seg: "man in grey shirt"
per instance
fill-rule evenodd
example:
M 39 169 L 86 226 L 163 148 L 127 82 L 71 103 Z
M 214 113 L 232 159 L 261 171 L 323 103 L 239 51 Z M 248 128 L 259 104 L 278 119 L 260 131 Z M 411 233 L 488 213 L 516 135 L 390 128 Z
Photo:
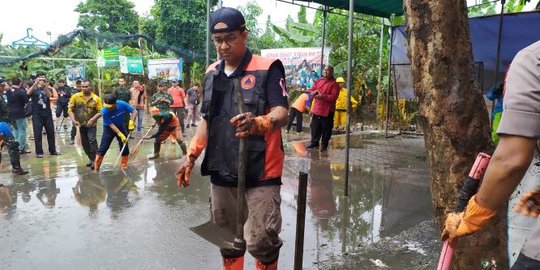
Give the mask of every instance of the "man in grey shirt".
M 522 179 L 532 161 L 540 134 L 540 40 L 518 52 L 507 73 L 505 88 L 504 107 L 501 120 L 497 132 L 500 136 L 500 141 L 487 169 L 482 183 L 478 192 L 469 202 L 465 211 L 462 215 L 449 214 L 443 234 L 443 239 L 448 238 L 452 244 L 459 237 L 470 235 L 481 229 L 496 213 L 499 208 L 506 203 Z M 540 269 L 540 223 L 538 221 L 523 246 L 520 255 L 511 269 L 515 270 L 528 269 Z M 524 195 L 515 210 L 526 215 L 537 218 L 540 214 L 540 188 Z M 457 227 L 451 226 L 452 222 L 459 225 Z
M 192 127 L 196 127 L 197 113 L 197 107 L 199 103 L 201 94 L 200 93 L 200 84 L 198 83 L 194 83 L 190 89 L 189 88 L 186 94 L 187 96 L 187 118 L 185 122 L 186 128 Z

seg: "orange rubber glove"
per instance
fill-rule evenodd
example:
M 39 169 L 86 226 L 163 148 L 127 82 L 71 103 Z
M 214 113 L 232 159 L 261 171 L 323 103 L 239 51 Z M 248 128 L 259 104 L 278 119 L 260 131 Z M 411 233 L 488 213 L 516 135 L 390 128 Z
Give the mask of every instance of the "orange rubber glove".
M 248 137 L 252 135 L 263 135 L 272 129 L 271 121 L 269 116 L 265 115 L 257 116 L 253 115 L 250 111 L 246 113 L 238 114 L 230 120 L 231 124 L 236 127 L 236 137 L 240 138 L 244 138 Z
M 519 202 L 516 205 L 514 209 L 517 212 L 526 216 L 537 218 L 540 216 L 540 189 L 536 189 L 536 190 L 528 192 L 521 197 Z
M 206 146 L 207 144 L 207 140 L 199 136 L 195 135 L 192 139 L 188 148 L 184 164 L 180 167 L 176 173 L 177 177 L 177 185 L 187 187 L 189 184 L 189 179 L 196 160 L 200 155 Z
M 476 194 L 469 201 L 464 213 L 449 213 L 445 222 L 445 227 L 442 233 L 441 238 L 444 242 L 447 238 L 453 246 L 454 245 L 458 237 L 466 236 L 474 233 L 481 229 L 492 217 L 496 215 L 496 211 L 480 206 L 476 201 Z

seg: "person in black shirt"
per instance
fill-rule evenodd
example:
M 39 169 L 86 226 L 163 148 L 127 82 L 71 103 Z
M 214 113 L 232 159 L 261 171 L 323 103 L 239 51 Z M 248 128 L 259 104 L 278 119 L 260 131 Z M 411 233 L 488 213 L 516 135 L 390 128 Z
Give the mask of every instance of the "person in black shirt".
M 55 114 L 57 118 L 57 129 L 61 129 L 64 121 L 68 116 L 68 104 L 72 94 L 71 95 L 71 90 L 69 86 L 65 85 L 65 81 L 61 79 L 59 81 L 58 79 L 57 87 L 58 99 L 56 103 L 56 109 Z M 67 129 L 67 125 L 65 123 L 63 126 L 64 129 Z M 61 116 L 62 120 L 59 124 L 58 121 Z
M 31 97 L 32 101 L 32 114 L 33 130 L 35 141 L 35 151 L 37 158 L 43 158 L 42 137 L 42 130 L 45 128 L 48 144 L 49 151 L 51 155 L 60 155 L 56 148 L 55 141 L 55 134 L 51 108 L 50 105 L 50 100 L 52 96 L 51 88 L 49 87 L 44 73 L 38 73 L 33 85 L 27 90 L 27 95 Z
M 20 154 L 26 154 L 31 152 L 28 150 L 27 141 L 27 121 L 25 111 L 25 106 L 28 102 L 28 97 L 25 89 L 21 86 L 22 82 L 20 78 L 16 77 L 12 79 L 12 86 L 11 90 L 6 93 L 8 101 L 8 113 L 12 124 L 14 128 L 13 133 L 15 140 L 19 142 L 19 148 Z

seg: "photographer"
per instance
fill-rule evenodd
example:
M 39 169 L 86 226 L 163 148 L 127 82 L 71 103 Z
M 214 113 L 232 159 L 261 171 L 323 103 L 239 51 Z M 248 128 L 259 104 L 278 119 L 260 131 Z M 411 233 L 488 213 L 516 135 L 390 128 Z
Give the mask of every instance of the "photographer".
M 38 73 L 36 78 L 31 87 L 27 90 L 27 94 L 32 100 L 32 123 L 35 142 L 35 152 L 37 158 L 43 158 L 42 137 L 42 130 L 45 128 L 48 144 L 49 151 L 51 155 L 60 155 L 56 148 L 55 141 L 55 134 L 50 101 L 52 97 L 52 93 L 44 73 Z

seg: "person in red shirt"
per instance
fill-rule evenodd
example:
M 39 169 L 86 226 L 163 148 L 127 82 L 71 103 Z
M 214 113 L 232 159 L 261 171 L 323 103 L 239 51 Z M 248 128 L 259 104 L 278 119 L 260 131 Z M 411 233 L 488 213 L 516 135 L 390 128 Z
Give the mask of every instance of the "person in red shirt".
M 183 88 L 179 84 L 179 79 L 173 79 L 172 82 L 173 86 L 169 88 L 167 92 L 172 96 L 173 102 L 170 107 L 171 107 L 171 111 L 175 113 L 180 122 L 182 134 L 184 134 L 185 130 L 184 123 L 187 100 L 185 92 Z
M 319 141 L 321 141 L 321 151 L 326 151 L 329 143 L 333 122 L 335 104 L 338 97 L 340 88 L 334 77 L 334 67 L 329 65 L 323 69 L 323 76 L 316 81 L 310 92 L 315 102 L 311 111 L 313 115 L 311 123 L 311 142 L 307 147 L 307 149 L 317 149 L 319 146 Z

